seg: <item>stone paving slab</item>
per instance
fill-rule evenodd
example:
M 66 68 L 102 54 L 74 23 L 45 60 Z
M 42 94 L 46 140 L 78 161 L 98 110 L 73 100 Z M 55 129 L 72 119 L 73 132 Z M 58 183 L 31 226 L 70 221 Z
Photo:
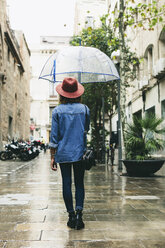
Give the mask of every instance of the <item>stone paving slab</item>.
M 104 231 L 98 230 L 92 231 L 94 230 L 89 230 L 83 229 L 85 230 L 80 230 L 76 232 L 74 231 L 76 230 L 65 231 L 61 231 L 57 230 L 53 231 L 43 231 L 42 237 L 41 240 L 74 240 L 74 241 L 78 240 L 105 240 Z
M 157 248 L 164 248 L 165 246 L 165 242 L 164 241 L 152 240 L 147 240 L 143 241 L 143 244 L 145 248 L 152 248 L 150 247 Z
M 16 223 L 21 222 L 29 222 L 30 219 L 31 221 L 39 223 L 44 221 L 46 216 L 42 214 L 40 217 L 40 215 L 36 216 L 38 215 L 32 215 L 31 213 L 30 218 L 29 220 L 29 215 L 18 215 L 12 214 L 14 215 L 7 215 L 7 219 L 5 215 L 1 216 L 3 215 L 0 215 L 0 223 L 6 222 L 7 224 L 7 222 L 11 223 L 15 222 L 13 223 L 18 222 Z
M 15 230 L 18 231 L 31 231 L 35 230 L 37 231 L 41 230 L 48 231 L 53 231 L 58 230 L 63 231 L 67 231 L 71 230 L 67 227 L 66 222 L 61 222 L 55 225 L 54 222 L 51 222 L 47 223 L 19 223 L 15 226 Z M 92 231 L 99 230 L 121 230 L 128 230 L 128 228 L 125 223 L 119 222 L 121 223 L 116 222 L 112 222 L 106 221 L 107 222 L 93 221 L 85 221 L 85 229 L 83 230 L 94 230 Z M 150 225 L 147 225 L 146 228 L 150 227 Z M 157 226 L 158 225 L 156 225 L 155 230 Z
M 0 232 L 3 232 L 1 231 L 5 232 L 9 232 L 13 231 L 16 225 L 16 223 L 7 223 L 5 220 L 5 223 L 0 223 Z
M 155 234 L 155 230 L 151 229 L 153 230 L 144 229 L 146 230 L 141 229 L 139 230 L 136 229 L 136 231 L 134 230 L 130 230 L 125 232 L 125 230 L 110 231 L 110 232 L 106 230 L 105 232 L 104 230 L 105 239 L 109 240 L 113 239 L 120 240 L 138 240 L 152 239 L 150 238 L 154 237 L 154 239 L 160 241 L 160 240 L 164 240 L 165 242 L 165 236 L 161 231 L 157 230 L 156 231 L 156 236 Z
M 64 240 L 64 242 L 62 241 L 29 241 L 31 242 L 24 241 L 20 242 L 18 241 L 14 241 L 10 242 L 10 241 L 6 243 L 4 248 L 62 248 L 64 247 L 69 248 L 73 248 L 76 246 L 70 246 L 68 243 L 68 246 Z
M 138 248 L 142 248 L 144 247 L 140 241 L 126 241 L 122 240 L 124 241 L 87 241 L 86 243 L 80 242 L 77 243 L 75 247 L 78 248 L 78 247 L 83 248 L 96 248 L 94 247 L 99 248 L 101 247 L 106 248 L 126 248 L 131 247 Z
M 14 242 L 8 242 L 5 247 L 6 248 L 46 248 L 72 248 L 126 248 L 130 247 L 137 248 L 144 248 L 144 244 L 146 248 L 154 247 L 157 248 L 164 248 L 164 242 L 160 241 L 153 241 L 148 243 L 148 241 L 143 241 L 142 243 L 139 239 L 139 241 L 100 241 L 96 240 L 98 241 L 77 241 L 73 243 L 71 242 L 66 243 L 62 242 L 48 241 L 40 241 L 22 242 L 18 242 L 12 241 Z M 0 243 L 0 248 L 4 248 Z M 1 244 L 4 245 L 4 244 L 5 243 Z
M 26 241 L 27 240 L 40 240 L 41 235 L 41 231 L 36 231 L 30 232 L 32 231 L 27 231 L 21 232 L 13 231 L 11 232 L 0 232 L 0 241 L 7 241 L 22 240 Z
M 84 212 L 85 229 L 77 231 L 70 229 L 66 226 L 67 219 L 67 215 L 62 197 L 62 183 L 60 171 L 54 172 L 50 171 L 50 158 L 48 154 L 41 153 L 38 158 L 24 164 L 18 161 L 6 162 L 0 162 L 0 247 L 6 248 L 72 248 L 161 248 L 165 248 L 165 183 L 165 171 L 162 171 L 164 174 L 152 177 L 142 178 L 122 176 L 118 173 L 116 165 L 112 173 L 110 166 L 98 165 L 90 171 L 86 172 L 85 179 L 86 196 Z

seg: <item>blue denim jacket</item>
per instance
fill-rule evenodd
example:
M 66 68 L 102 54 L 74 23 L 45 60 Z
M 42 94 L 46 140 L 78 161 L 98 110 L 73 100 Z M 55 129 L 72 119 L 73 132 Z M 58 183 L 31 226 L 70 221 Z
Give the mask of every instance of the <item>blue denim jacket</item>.
M 65 104 L 61 104 L 54 109 L 52 115 L 52 122 L 50 142 L 50 147 L 57 148 L 57 151 L 55 155 L 55 161 L 58 163 L 74 162 L 79 161 L 81 160 L 83 155 L 86 148 L 86 134 L 85 137 L 85 145 L 84 143 L 84 139 L 85 123 L 86 121 L 87 131 L 89 130 L 90 117 L 89 108 L 86 106 L 80 103 L 69 103 Z M 87 108 L 87 121 L 85 115 L 86 111 Z

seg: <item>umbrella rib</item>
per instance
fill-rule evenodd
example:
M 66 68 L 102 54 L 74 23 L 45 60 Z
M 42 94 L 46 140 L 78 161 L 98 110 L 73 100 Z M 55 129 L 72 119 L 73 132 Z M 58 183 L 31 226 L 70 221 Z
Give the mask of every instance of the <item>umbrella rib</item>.
M 50 59 L 51 59 L 54 54 L 53 54 L 46 60 L 45 64 L 42 69 L 39 77 L 39 79 L 42 73 L 45 68 L 45 67 Z
M 53 78 L 51 81 L 50 79 L 47 78 L 40 78 L 40 79 L 46 80 L 52 83 L 56 83 L 56 82 L 58 83 L 58 82 L 62 82 L 63 81 L 63 79 L 60 80 L 58 80 L 56 82 L 54 82 Z M 86 84 L 86 83 L 96 83 L 95 81 L 89 81 L 89 82 L 81 82 L 81 84 Z M 103 82 L 100 82 L 100 83 L 106 83 L 106 82 L 109 82 L 112 81 L 112 80 L 107 80 Z M 118 79 L 118 78 L 117 78 Z M 114 80 L 114 79 L 113 80 Z
M 66 72 L 56 73 L 56 75 L 69 74 L 75 73 L 90 74 L 105 75 L 109 76 L 113 76 L 119 79 L 120 78 L 116 76 L 116 75 L 108 73 L 100 73 L 88 72 L 74 71 L 69 71 L 71 72 Z M 42 80 L 42 77 L 52 76 L 55 74 L 53 73 L 45 75 L 44 75 L 38 78 L 41 78 Z

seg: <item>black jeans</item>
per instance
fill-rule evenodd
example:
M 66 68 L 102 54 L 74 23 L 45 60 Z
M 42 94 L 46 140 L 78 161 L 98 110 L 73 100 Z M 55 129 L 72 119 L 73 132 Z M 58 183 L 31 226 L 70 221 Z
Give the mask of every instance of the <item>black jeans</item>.
M 84 166 L 83 166 L 81 161 L 77 161 L 79 162 L 67 163 L 61 163 L 60 166 L 62 178 L 63 186 L 63 196 L 67 212 L 71 212 L 74 211 L 73 205 L 72 188 L 72 164 L 73 166 L 74 177 L 75 191 L 75 198 L 76 202 L 75 210 L 82 210 L 83 208 L 85 194 L 84 185 L 84 175 L 85 171 Z

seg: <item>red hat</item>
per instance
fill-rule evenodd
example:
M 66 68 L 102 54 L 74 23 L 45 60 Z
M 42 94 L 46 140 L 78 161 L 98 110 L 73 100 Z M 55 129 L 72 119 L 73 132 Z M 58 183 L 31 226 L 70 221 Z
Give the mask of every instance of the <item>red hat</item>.
M 68 78 L 64 78 L 63 82 L 59 84 L 56 88 L 57 93 L 67 98 L 77 98 L 81 96 L 84 92 L 84 88 L 75 78 L 69 77 Z

